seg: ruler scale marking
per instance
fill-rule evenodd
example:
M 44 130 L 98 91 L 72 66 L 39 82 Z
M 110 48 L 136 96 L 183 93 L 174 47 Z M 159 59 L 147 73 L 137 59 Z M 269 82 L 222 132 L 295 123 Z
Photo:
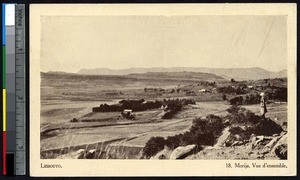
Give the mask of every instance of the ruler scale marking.
M 16 141 L 16 158 L 15 165 L 16 175 L 24 175 L 26 172 L 26 144 L 25 135 L 26 131 L 25 110 L 26 106 L 25 105 L 26 100 L 25 93 L 25 29 L 25 5 L 16 5 L 15 14 L 16 21 L 15 25 L 16 29 L 16 40 L 15 45 L 16 56 L 15 67 L 16 65 L 15 71 L 16 75 L 15 79 L 16 83 L 15 103 L 16 103 Z

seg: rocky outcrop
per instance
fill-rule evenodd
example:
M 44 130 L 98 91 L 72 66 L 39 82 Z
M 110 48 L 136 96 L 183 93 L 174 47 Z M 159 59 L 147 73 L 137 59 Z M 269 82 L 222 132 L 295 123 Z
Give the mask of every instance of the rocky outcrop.
M 85 156 L 86 159 L 95 159 L 97 154 L 98 153 L 100 152 L 95 149 L 92 149 L 88 151 Z
M 167 148 L 164 148 L 163 150 L 159 152 L 154 156 L 149 159 L 169 159 L 172 152 L 173 151 Z
M 287 159 L 287 144 L 282 144 L 278 146 L 275 148 L 275 154 L 281 159 Z
M 223 147 L 225 144 L 227 139 L 230 134 L 229 129 L 229 127 L 227 127 L 222 131 L 222 135 L 218 138 L 217 142 L 214 146 L 214 148 L 218 149 L 219 148 Z
M 267 153 L 271 152 L 271 151 L 274 147 L 281 137 L 275 137 L 266 145 L 265 146 L 262 151 L 263 154 L 267 154 Z
M 177 147 L 172 153 L 171 152 L 170 159 L 172 159 L 172 160 L 184 158 L 185 156 L 189 154 L 195 149 L 196 145 L 189 145 L 187 146 L 183 146 L 185 147 L 181 146 Z
M 287 159 L 287 146 L 288 134 L 283 135 L 282 137 L 277 143 L 274 147 L 271 153 L 273 153 L 277 155 L 277 157 L 279 157 L 281 159 Z

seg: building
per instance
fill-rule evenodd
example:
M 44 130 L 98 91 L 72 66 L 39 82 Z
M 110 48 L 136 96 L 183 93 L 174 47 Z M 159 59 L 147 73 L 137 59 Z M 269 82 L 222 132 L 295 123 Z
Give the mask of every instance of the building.
M 132 110 L 130 109 L 124 109 L 122 113 L 130 115 L 132 112 Z
M 199 92 L 204 93 L 208 91 L 205 89 L 200 89 Z
M 161 108 L 162 110 L 166 110 L 168 106 L 166 105 L 162 105 Z

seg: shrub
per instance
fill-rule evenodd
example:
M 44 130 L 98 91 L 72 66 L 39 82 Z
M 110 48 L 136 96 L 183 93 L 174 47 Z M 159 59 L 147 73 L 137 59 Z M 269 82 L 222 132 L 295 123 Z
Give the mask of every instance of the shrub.
M 275 89 L 273 93 L 273 91 L 271 92 L 267 92 L 267 97 L 268 95 L 269 99 L 282 101 L 287 102 L 287 88 L 283 87 L 272 87 Z
M 229 87 L 221 87 L 217 88 L 217 91 L 220 93 L 232 94 L 236 93 L 235 87 L 234 89 L 232 86 L 227 86 Z
M 237 134 L 241 136 L 245 140 L 250 138 L 251 134 L 270 136 L 274 134 L 279 134 L 283 131 L 282 127 L 270 119 L 261 117 L 246 109 L 238 106 L 232 106 L 226 110 L 230 113 L 226 117 L 229 121 L 231 125 L 231 126 L 229 131 L 233 134 Z
M 252 133 L 253 135 L 253 127 L 248 127 L 244 129 L 239 126 L 233 126 L 235 127 L 230 127 L 229 131 L 231 134 L 232 135 L 239 135 L 239 137 L 243 140 L 248 140 L 250 137 Z M 232 143 L 237 139 L 234 139 L 234 137 L 229 138 L 234 140 L 230 143 Z
M 216 141 L 216 140 L 220 135 L 222 131 L 224 128 L 224 124 L 222 123 L 222 119 L 218 116 L 213 115 L 209 115 L 205 118 L 207 119 L 196 118 L 193 122 L 190 132 L 194 138 L 194 140 L 193 142 L 198 145 L 214 145 Z
M 261 98 L 259 94 L 253 94 L 255 95 L 251 94 L 250 95 L 250 96 L 247 95 L 245 99 L 244 105 L 245 104 L 256 104 L 260 103 L 260 100 Z
M 229 100 L 230 104 L 233 105 L 242 105 L 243 103 L 243 97 L 241 96 L 237 96 L 239 97 L 235 97 Z
M 220 87 L 216 90 L 220 93 L 233 94 L 238 94 L 236 95 L 243 94 L 247 93 L 247 92 L 241 84 L 240 86 L 236 87 L 229 86 L 225 87 L 227 86 L 223 87 Z
M 167 111 L 162 117 L 162 119 L 170 119 L 177 113 L 174 111 Z
M 239 114 L 237 113 L 241 110 L 246 110 L 246 109 L 239 106 L 233 105 L 234 106 L 230 106 L 226 111 L 230 114 Z
M 69 121 L 71 122 L 78 122 L 78 119 L 76 118 L 74 118 Z
M 184 133 L 185 134 L 180 134 L 173 136 L 168 136 L 165 141 L 164 138 L 158 137 L 153 137 L 147 142 L 145 147 L 143 150 L 143 154 L 144 154 L 146 158 L 148 158 L 154 155 L 164 148 L 164 146 L 169 147 L 167 148 L 173 149 L 177 148 L 179 146 L 185 146 L 191 144 L 196 144 L 198 148 L 202 146 L 200 145 L 209 145 L 211 146 L 215 144 L 217 139 L 220 135 L 222 131 L 224 128 L 224 124 L 222 123 L 222 119 L 218 116 L 212 115 L 208 115 L 205 119 L 197 118 L 193 120 L 193 122 L 192 126 L 189 131 Z
M 256 124 L 254 128 L 254 132 L 253 133 L 257 135 L 261 135 L 270 136 L 274 134 L 279 134 L 283 131 L 282 127 L 270 119 L 266 118 L 259 120 L 259 123 Z
M 166 140 L 162 137 L 151 137 L 146 144 L 143 150 L 143 156 L 146 156 L 144 157 L 149 158 L 153 156 L 159 152 L 160 151 L 164 149 L 165 141 Z
M 252 112 L 251 111 L 239 106 L 234 105 L 227 109 L 228 114 L 229 113 L 226 117 L 226 119 L 228 119 L 230 123 L 230 124 L 243 125 L 253 125 L 253 123 L 257 123 L 261 117 L 256 115 Z
M 231 133 L 229 139 L 231 142 L 227 145 L 229 145 L 235 141 L 235 135 L 238 135 L 239 139 L 244 140 L 248 140 L 252 134 L 268 136 L 275 134 L 280 134 L 282 130 L 281 126 L 277 124 L 273 121 L 269 119 L 256 115 L 252 112 L 244 108 L 235 105 L 227 109 L 228 115 L 223 118 L 215 115 L 209 115 L 204 118 L 195 118 L 189 131 L 185 132 L 185 133 L 167 137 L 166 140 L 161 137 L 153 137 L 147 142 L 145 147 L 142 153 L 148 158 L 154 155 L 161 150 L 166 146 L 171 149 L 175 149 L 179 146 L 185 146 L 191 144 L 196 144 L 198 148 L 204 145 L 213 146 L 217 140 L 220 136 L 225 127 L 229 125 L 229 132 Z M 223 123 L 227 121 L 227 124 Z
M 235 127 L 231 127 L 229 130 L 229 132 L 235 135 L 235 134 L 239 134 L 245 131 L 240 127 L 238 126 L 233 126 Z
M 169 103 L 168 104 L 166 110 L 167 111 L 162 117 L 162 119 L 171 119 L 175 114 L 181 110 L 182 106 L 180 102 L 171 102 Z
M 183 144 L 182 140 L 184 135 L 182 134 L 178 134 L 176 135 L 167 137 L 165 143 L 166 146 L 171 149 L 174 149 Z

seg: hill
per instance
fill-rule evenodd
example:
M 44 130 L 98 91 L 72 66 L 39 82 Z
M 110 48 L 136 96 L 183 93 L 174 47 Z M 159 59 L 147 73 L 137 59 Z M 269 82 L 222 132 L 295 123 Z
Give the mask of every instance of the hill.
M 277 72 L 268 71 L 264 69 L 258 67 L 248 68 L 206 68 L 202 67 L 198 68 L 190 67 L 185 67 L 163 68 L 159 67 L 157 68 L 138 68 L 120 69 L 116 70 L 116 69 L 101 68 L 89 69 L 82 69 L 77 73 L 79 74 L 96 75 L 121 75 L 138 74 L 142 74 L 152 72 L 185 72 L 183 71 L 190 72 L 194 72 L 209 73 L 214 74 L 218 76 L 220 76 L 226 79 L 230 79 L 233 78 L 237 80 L 247 80 L 251 79 L 252 80 L 270 78 L 282 78 L 287 77 L 287 72 L 288 71 L 284 70 Z
M 156 79 L 175 80 L 185 80 L 192 81 L 190 80 L 201 81 L 216 81 L 223 80 L 225 79 L 221 77 L 210 73 L 194 72 L 190 72 L 184 71 L 182 72 L 149 72 L 142 74 L 135 73 L 127 75 L 128 76 L 134 78 L 152 79 Z
M 132 85 L 138 82 L 144 84 L 151 84 L 159 86 L 175 84 L 179 83 L 184 84 L 195 83 L 193 82 L 210 81 L 212 82 L 217 81 L 224 81 L 225 79 L 219 76 L 212 74 L 208 73 L 190 72 L 150 72 L 142 74 L 134 73 L 126 75 L 102 75 L 80 74 L 73 73 L 51 72 L 41 72 L 42 79 L 46 84 L 51 83 L 54 79 L 56 82 L 56 86 L 60 83 L 66 84 L 67 83 L 75 83 L 82 82 L 81 87 L 83 84 L 90 85 L 96 84 L 100 83 L 102 87 L 103 86 L 107 86 L 109 87 L 114 85 L 119 86 Z

